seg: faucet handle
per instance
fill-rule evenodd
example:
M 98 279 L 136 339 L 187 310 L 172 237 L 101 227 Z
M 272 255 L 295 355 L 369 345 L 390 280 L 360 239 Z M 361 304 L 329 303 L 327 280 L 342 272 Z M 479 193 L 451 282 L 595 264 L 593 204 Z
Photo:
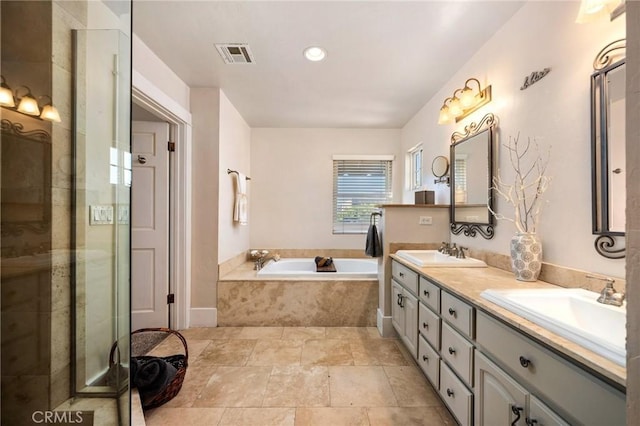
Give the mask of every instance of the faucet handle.
M 468 247 L 459 246 L 458 248 L 458 252 L 456 256 L 457 258 L 464 259 L 466 258 L 464 251 L 465 250 L 469 251 L 468 250 Z
M 615 279 L 608 277 L 594 276 L 596 275 L 587 274 L 585 277 L 589 279 L 594 279 L 607 282 L 606 283 L 606 287 L 604 288 L 613 288 L 613 284 L 615 281 Z

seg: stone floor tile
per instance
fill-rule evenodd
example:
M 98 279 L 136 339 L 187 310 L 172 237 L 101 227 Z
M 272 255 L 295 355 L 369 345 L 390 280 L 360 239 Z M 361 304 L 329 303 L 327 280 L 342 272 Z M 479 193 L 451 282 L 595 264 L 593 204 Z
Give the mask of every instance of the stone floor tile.
M 371 337 L 366 327 L 326 327 L 326 338 L 331 339 L 367 339 Z
M 262 403 L 271 371 L 272 367 L 218 367 L 209 380 L 207 384 L 195 401 L 193 407 L 260 407 Z
M 295 418 L 295 408 L 228 408 L 225 412 L 218 426 L 294 426 Z
M 310 408 L 296 408 L 295 426 L 369 426 L 369 423 L 366 408 L 336 407 Z
M 285 367 L 274 367 L 271 374 L 263 402 L 263 407 L 324 407 L 329 406 L 330 401 L 329 392 L 329 371 L 328 367 L 322 366 L 289 366 Z
M 283 327 L 243 327 L 242 331 L 238 333 L 236 338 L 241 339 L 281 339 L 283 332 Z
M 169 408 L 162 406 L 157 408 L 145 411 L 145 420 L 146 426 L 174 426 L 178 425 L 205 426 L 218 425 L 226 408 Z
M 201 352 L 199 359 L 207 362 L 214 366 L 241 366 L 245 365 L 256 344 L 257 340 L 244 340 L 232 339 L 230 340 L 214 340 Z
M 409 363 L 396 344 L 394 340 L 386 340 L 369 339 L 365 340 L 356 340 L 350 341 L 350 345 L 355 365 L 375 365 L 404 366 L 409 365 Z
M 188 341 L 193 340 L 203 340 L 226 339 L 236 338 L 242 331 L 243 327 L 200 327 L 196 328 L 191 328 L 179 331 Z
M 442 418 L 435 407 L 372 407 L 367 409 L 370 426 L 408 426 L 412 425 L 419 426 L 442 426 Z
M 189 363 L 182 387 L 176 396 L 171 400 L 166 403 L 163 407 L 177 408 L 178 407 L 191 407 L 195 401 L 207 384 L 210 378 L 216 370 L 218 368 L 209 363 L 198 360 Z
M 329 366 L 330 380 L 331 407 L 347 406 L 362 407 L 393 406 L 397 406 L 398 404 L 383 368 L 378 366 Z
M 349 343 L 349 341 L 341 339 L 313 339 L 304 341 L 301 359 L 301 365 L 353 365 L 354 363 Z
M 285 327 L 283 331 L 282 339 L 303 340 L 325 338 L 325 327 Z
M 385 366 L 384 370 L 400 407 L 412 407 L 435 406 L 442 404 L 441 400 L 422 373 L 417 367 L 409 366 Z
M 300 361 L 303 345 L 303 340 L 288 340 L 268 339 L 266 340 L 258 340 L 248 360 L 246 365 L 251 366 L 296 365 L 300 365 Z

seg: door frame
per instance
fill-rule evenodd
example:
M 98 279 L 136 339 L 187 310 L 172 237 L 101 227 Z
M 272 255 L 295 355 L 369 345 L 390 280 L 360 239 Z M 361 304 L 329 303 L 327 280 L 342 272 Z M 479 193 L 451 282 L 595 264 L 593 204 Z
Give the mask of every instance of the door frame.
M 172 329 L 183 329 L 188 328 L 190 320 L 191 256 L 191 176 L 189 172 L 191 168 L 191 154 L 192 120 L 191 113 L 139 73 L 133 69 L 132 74 L 132 101 L 157 116 L 168 122 L 170 126 L 169 135 L 170 139 L 176 143 L 176 150 L 169 158 L 170 175 L 169 188 L 170 194 L 169 217 L 169 261 L 172 266 L 169 273 L 170 290 L 174 293 L 176 302 L 170 312 L 170 324 Z

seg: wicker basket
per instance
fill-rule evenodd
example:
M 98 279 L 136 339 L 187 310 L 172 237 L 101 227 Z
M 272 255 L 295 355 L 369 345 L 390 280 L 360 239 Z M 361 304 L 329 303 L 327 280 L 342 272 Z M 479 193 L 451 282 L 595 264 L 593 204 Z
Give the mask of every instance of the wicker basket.
M 144 392 L 140 392 L 141 401 L 143 409 L 147 409 L 157 407 L 166 403 L 177 395 L 181 388 L 185 377 L 188 364 L 188 349 L 186 340 L 179 332 L 166 328 L 143 328 L 132 332 L 132 335 L 145 332 L 164 332 L 178 337 L 184 346 L 184 355 L 180 354 L 163 357 L 160 358 L 173 365 L 176 369 L 176 374 L 167 387 L 160 392 L 152 395 L 145 395 Z M 134 358 L 140 361 L 146 361 L 157 357 L 147 356 L 138 356 Z

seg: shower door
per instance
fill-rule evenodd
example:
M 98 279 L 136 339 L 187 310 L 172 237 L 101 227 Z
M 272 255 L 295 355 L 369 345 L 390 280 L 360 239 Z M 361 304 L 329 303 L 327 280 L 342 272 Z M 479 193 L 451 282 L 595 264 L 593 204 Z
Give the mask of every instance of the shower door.
M 129 223 L 131 179 L 130 103 L 131 48 L 130 37 L 118 30 L 79 30 L 74 32 L 74 157 L 73 225 L 72 234 L 73 254 L 73 304 L 74 312 L 72 329 L 74 333 L 72 353 L 75 364 L 72 370 L 72 388 L 74 396 L 101 396 L 116 397 L 128 391 L 130 292 L 130 227 Z M 128 416 L 128 406 L 120 414 Z

